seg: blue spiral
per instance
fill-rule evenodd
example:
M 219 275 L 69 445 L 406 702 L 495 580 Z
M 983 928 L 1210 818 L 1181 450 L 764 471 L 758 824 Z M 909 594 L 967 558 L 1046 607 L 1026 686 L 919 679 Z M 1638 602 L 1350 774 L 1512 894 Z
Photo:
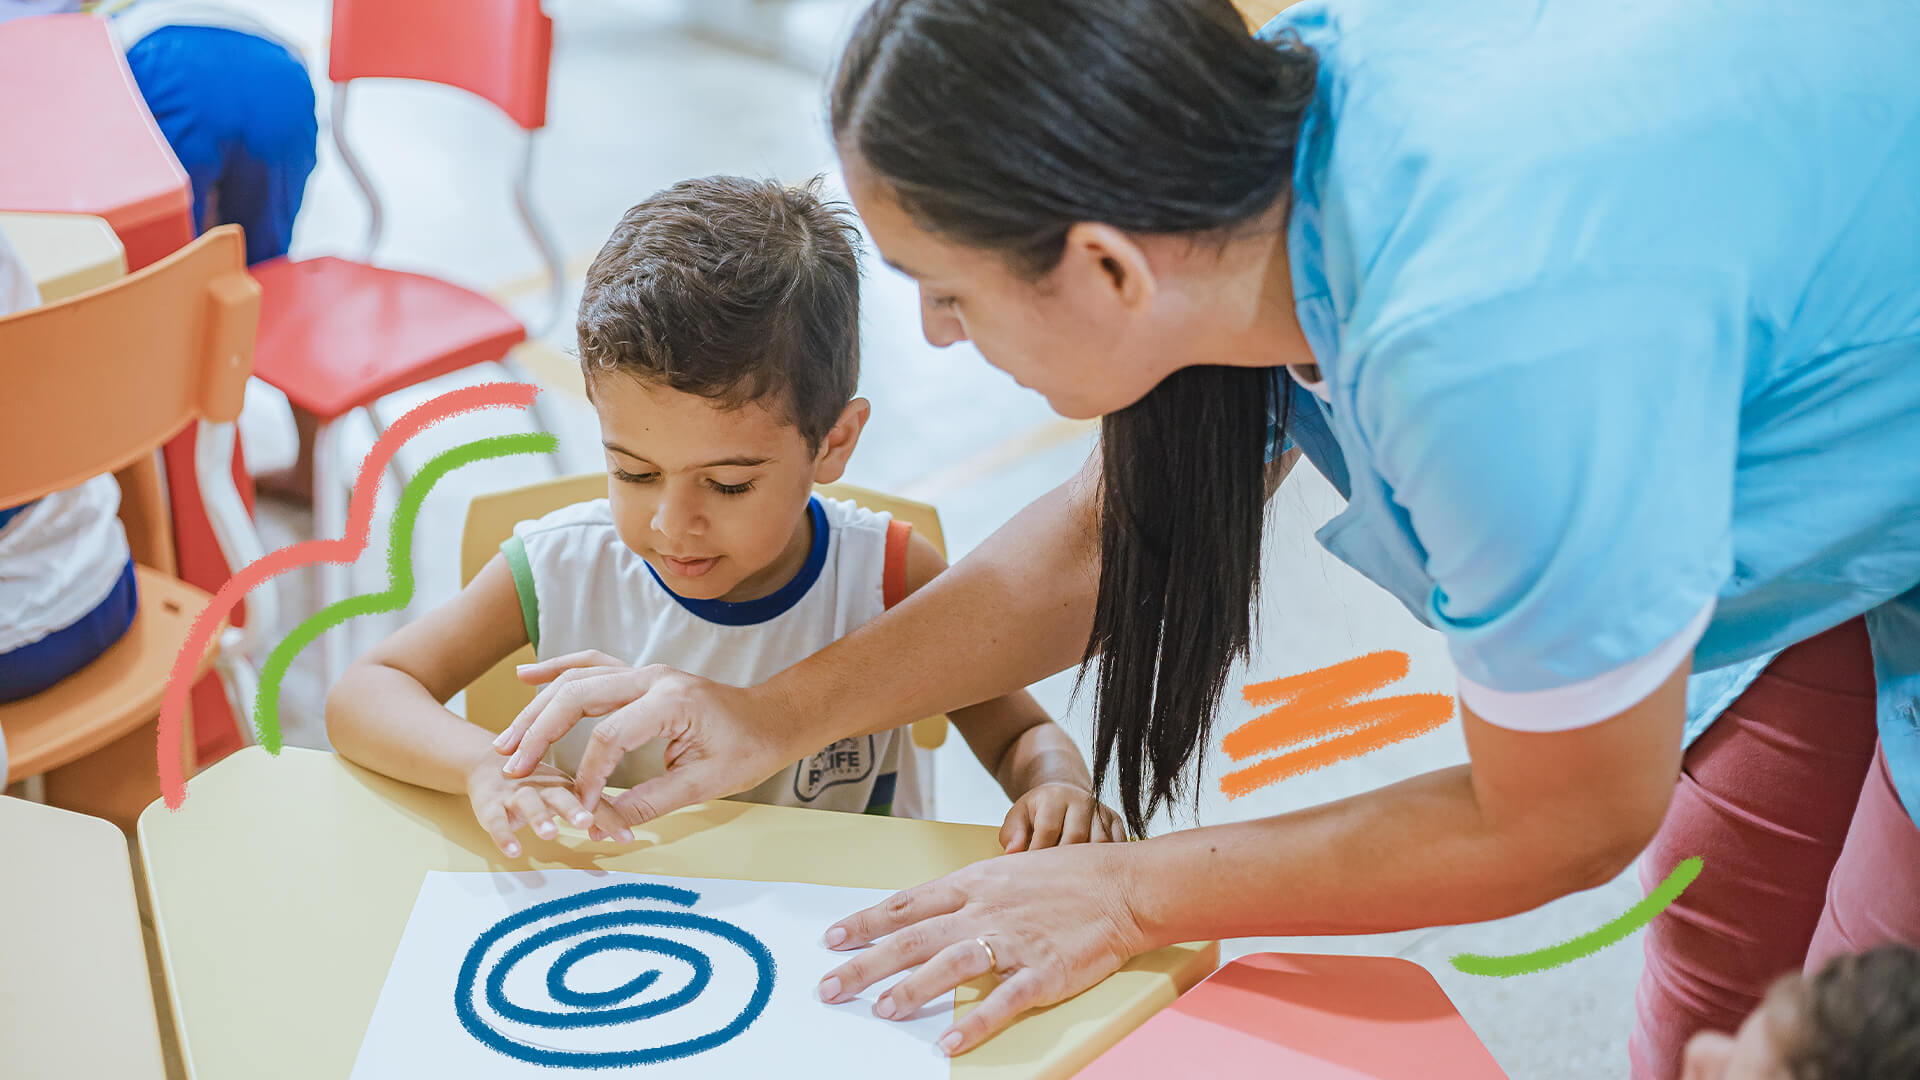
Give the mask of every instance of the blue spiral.
M 624 900 L 662 901 L 690 908 L 700 899 L 695 891 L 663 885 L 622 883 L 538 904 L 499 921 L 478 937 L 462 963 L 455 991 L 455 1008 L 462 1026 L 480 1043 L 517 1060 L 550 1067 L 605 1068 L 651 1064 L 683 1058 L 718 1047 L 743 1033 L 764 1011 L 774 989 L 775 963 L 763 942 L 729 922 L 687 911 L 617 909 L 553 924 L 506 949 L 484 974 L 486 1003 L 502 1017 L 534 1027 L 559 1030 L 624 1024 L 668 1013 L 698 998 L 711 982 L 713 963 L 699 948 L 647 933 L 611 932 L 623 927 L 658 927 L 711 933 L 738 946 L 753 959 L 757 969 L 756 988 L 743 1010 L 720 1030 L 663 1046 L 595 1052 L 570 1051 L 530 1045 L 505 1036 L 488 1025 L 473 1004 L 486 953 L 510 933 L 569 913 Z M 583 960 L 609 951 L 664 955 L 688 964 L 694 974 L 685 987 L 658 999 L 622 1006 L 647 991 L 661 976 L 660 970 L 647 970 L 611 990 L 582 991 L 568 984 L 569 973 Z M 508 1000 L 504 986 L 513 967 L 544 946 L 582 935 L 588 935 L 558 955 L 545 975 L 549 996 L 566 1009 L 534 1009 Z

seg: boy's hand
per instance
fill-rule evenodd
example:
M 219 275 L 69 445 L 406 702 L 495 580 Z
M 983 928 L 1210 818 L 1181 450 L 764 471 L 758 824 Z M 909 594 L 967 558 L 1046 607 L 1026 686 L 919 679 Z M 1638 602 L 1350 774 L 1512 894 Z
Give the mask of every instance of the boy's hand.
M 1077 843 L 1123 841 L 1127 838 L 1123 819 L 1112 810 L 1094 800 L 1090 789 L 1071 783 L 1051 782 L 1034 786 L 1015 801 L 1006 818 L 1000 833 L 1000 840 L 1006 853 L 1011 853 Z
M 574 790 L 574 779 L 551 765 L 541 763 L 525 778 L 504 777 L 494 758 L 485 758 L 468 770 L 467 791 L 477 820 L 505 855 L 516 858 L 522 853 L 515 834 L 525 828 L 544 839 L 556 838 L 555 816 L 587 830 L 591 839 L 630 841 L 633 834 L 611 807 L 604 805 L 595 813 L 585 809 Z

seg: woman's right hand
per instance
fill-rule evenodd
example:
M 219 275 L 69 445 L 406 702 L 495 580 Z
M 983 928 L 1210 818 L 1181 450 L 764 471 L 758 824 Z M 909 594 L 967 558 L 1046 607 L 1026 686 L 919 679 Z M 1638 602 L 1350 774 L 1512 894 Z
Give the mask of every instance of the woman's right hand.
M 495 749 L 512 757 L 501 773 L 512 778 L 534 767 L 552 743 L 586 718 L 600 716 L 578 769 L 575 788 L 585 809 L 599 813 L 610 807 L 626 825 L 636 826 L 684 806 L 745 791 L 817 747 L 790 745 L 781 736 L 799 731 L 804 742 L 804 726 L 784 722 L 793 712 L 771 698 L 766 689 L 728 686 L 659 665 L 637 669 L 594 662 L 592 655 L 582 653 L 579 665 L 557 676 L 499 738 Z M 599 800 L 603 787 L 625 754 L 655 739 L 667 739 L 664 774 L 637 785 L 604 806 Z

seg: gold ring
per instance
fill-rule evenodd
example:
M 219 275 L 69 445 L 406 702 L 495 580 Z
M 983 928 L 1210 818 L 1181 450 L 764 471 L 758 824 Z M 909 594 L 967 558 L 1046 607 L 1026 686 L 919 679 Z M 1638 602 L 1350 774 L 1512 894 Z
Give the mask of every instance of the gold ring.
M 989 971 L 997 974 L 999 970 L 995 953 L 992 947 L 984 937 L 976 937 L 976 941 L 985 952 L 988 958 L 989 967 Z

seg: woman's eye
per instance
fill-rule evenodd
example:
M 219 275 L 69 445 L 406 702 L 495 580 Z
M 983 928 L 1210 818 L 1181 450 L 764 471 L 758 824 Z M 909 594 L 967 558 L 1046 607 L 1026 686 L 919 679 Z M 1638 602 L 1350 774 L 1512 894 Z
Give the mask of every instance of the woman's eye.
M 657 474 L 650 473 L 640 474 L 630 473 L 615 467 L 612 471 L 615 478 L 621 482 L 630 483 L 650 483 L 655 479 Z
M 737 495 L 744 494 L 753 488 L 754 483 L 750 481 L 745 483 L 732 485 L 712 482 L 711 486 L 716 491 L 725 495 Z
M 957 296 L 948 295 L 939 297 L 932 300 L 932 306 L 938 309 L 952 309 L 957 303 Z

